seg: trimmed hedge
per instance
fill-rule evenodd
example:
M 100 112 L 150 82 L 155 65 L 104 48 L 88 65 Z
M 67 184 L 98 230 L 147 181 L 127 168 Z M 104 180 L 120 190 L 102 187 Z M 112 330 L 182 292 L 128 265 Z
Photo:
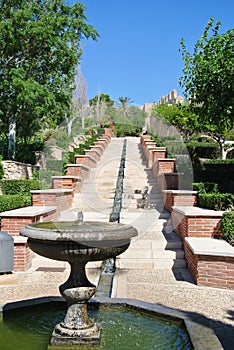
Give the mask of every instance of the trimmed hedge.
M 193 190 L 198 192 L 198 194 L 213 193 L 217 193 L 219 192 L 217 183 L 209 182 L 200 182 L 196 183 L 193 183 Z
M 0 181 L 2 179 L 4 175 L 4 171 L 2 163 L 2 157 L 0 154 Z
M 11 210 L 23 207 L 30 206 L 31 204 L 31 196 L 18 194 L 14 194 L 16 195 L 1 195 L 0 198 L 0 212 Z
M 200 193 L 198 196 L 198 206 L 204 208 L 215 210 L 227 210 L 234 207 L 234 195 L 230 193 Z
M 30 190 L 33 190 L 40 189 L 40 184 L 38 180 L 1 180 L 0 182 L 0 186 L 3 194 L 6 195 L 16 195 L 14 194 L 21 195 L 30 195 Z
M 233 246 L 234 246 L 234 212 L 232 211 L 228 211 L 224 213 L 222 217 L 221 222 L 222 231 L 223 239 Z
M 59 172 L 61 173 L 63 169 L 63 160 L 57 160 L 51 159 L 47 159 L 46 162 L 46 170 L 50 171 L 54 171 Z

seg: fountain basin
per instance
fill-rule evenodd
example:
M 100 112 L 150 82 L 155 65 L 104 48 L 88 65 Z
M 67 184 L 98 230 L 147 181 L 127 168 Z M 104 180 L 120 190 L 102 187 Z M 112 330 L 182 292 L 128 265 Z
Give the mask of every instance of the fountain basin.
M 127 350 L 138 349 L 144 350 L 163 349 L 189 349 L 203 350 L 207 348 L 221 350 L 222 346 L 214 333 L 205 322 L 203 323 L 200 315 L 192 317 L 189 313 L 183 312 L 160 305 L 140 301 L 132 299 L 122 299 L 100 298 L 89 302 L 89 311 L 96 321 L 104 323 L 101 344 L 97 349 L 104 350 L 116 350 L 123 349 Z M 49 344 L 50 334 L 56 322 L 63 318 L 66 306 L 64 300 L 60 297 L 43 298 L 35 299 L 0 305 L 0 342 L 2 350 L 14 349 L 21 350 L 45 350 Z M 117 311 L 118 321 L 117 325 L 110 315 L 110 314 Z M 166 329 L 158 329 L 158 319 L 162 325 L 162 322 L 166 321 Z M 180 328 L 179 333 L 175 332 L 175 326 Z M 155 334 L 160 330 L 159 339 Z M 136 329 L 136 320 L 140 322 Z M 167 329 L 172 326 L 174 330 Z M 99 317 L 99 311 L 103 311 Z M 130 318 L 127 316 L 130 311 Z M 140 338 L 142 333 L 144 338 Z M 3 317 L 1 322 L 1 313 Z M 165 340 L 166 344 L 162 345 Z M 130 323 L 127 323 L 129 318 Z M 27 324 L 26 328 L 23 326 Z
M 38 254 L 52 259 L 66 261 L 70 262 L 75 260 L 94 261 L 104 260 L 119 255 L 127 249 L 130 243 L 131 238 L 137 235 L 137 230 L 131 226 L 122 224 L 98 222 L 91 221 L 89 222 L 54 222 L 30 224 L 21 229 L 20 235 L 28 237 L 28 244 L 31 249 Z
M 101 328 L 89 318 L 87 311 L 87 302 L 95 293 L 96 288 L 88 279 L 86 275 L 85 264 L 90 261 L 98 261 L 113 258 L 122 253 L 128 248 L 132 237 L 137 236 L 137 230 L 130 225 L 126 225 L 114 223 L 96 222 L 95 221 L 85 222 L 77 220 L 73 222 L 54 222 L 30 224 L 21 229 L 20 234 L 28 238 L 28 246 L 36 253 L 51 259 L 66 261 L 71 265 L 71 271 L 68 280 L 59 287 L 61 295 L 66 299 L 68 308 L 64 321 L 56 325 L 52 334 L 51 341 L 51 346 L 55 347 L 68 346 L 94 346 L 99 345 L 101 336 Z

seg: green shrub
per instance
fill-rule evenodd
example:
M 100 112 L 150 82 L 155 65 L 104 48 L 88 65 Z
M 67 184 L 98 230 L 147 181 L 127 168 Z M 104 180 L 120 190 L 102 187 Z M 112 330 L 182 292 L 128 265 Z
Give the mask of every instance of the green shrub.
M 63 167 L 63 160 L 47 159 L 46 162 L 46 170 L 60 172 L 61 174 Z
M 204 161 L 204 165 L 211 164 L 217 165 L 234 164 L 234 158 L 230 159 L 223 160 L 221 159 L 210 159 L 205 162 Z
M 204 193 L 198 195 L 198 205 L 199 207 L 211 209 L 216 210 L 226 210 L 232 208 L 234 205 L 234 195 L 230 193 Z
M 216 183 L 210 182 L 199 182 L 197 183 L 193 183 L 193 190 L 198 192 L 198 194 L 213 193 L 218 193 L 218 185 Z
M 0 182 L 0 186 L 3 194 L 8 195 L 16 195 L 14 194 L 23 195 L 30 195 L 30 190 L 35 190 L 40 188 L 40 185 L 38 180 L 37 180 L 31 179 L 33 180 L 1 180 Z
M 2 163 L 2 157 L 0 154 L 0 181 L 2 179 L 4 175 L 4 171 Z
M 39 189 L 45 190 L 43 189 L 48 189 L 52 188 L 52 176 L 59 176 L 64 175 L 60 172 L 48 170 L 40 170 L 37 175 L 39 183 Z
M 25 195 L 20 195 L 16 194 L 14 195 L 1 195 L 0 198 L 0 212 L 11 210 L 31 205 L 31 196 Z
M 234 212 L 232 211 L 226 211 L 223 215 L 221 221 L 222 233 L 224 241 L 225 240 L 233 246 L 234 246 Z
M 216 158 L 220 156 L 220 151 L 219 146 L 217 143 L 201 142 L 195 141 L 190 142 L 192 143 L 186 143 L 186 146 L 191 158 L 194 163 L 197 163 L 199 158 L 207 158 L 211 159 Z

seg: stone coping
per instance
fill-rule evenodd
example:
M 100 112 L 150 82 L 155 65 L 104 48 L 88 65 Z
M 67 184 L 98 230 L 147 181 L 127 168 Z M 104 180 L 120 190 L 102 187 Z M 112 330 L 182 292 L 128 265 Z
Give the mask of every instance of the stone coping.
M 163 162 L 170 161 L 176 161 L 176 158 L 158 158 L 157 161 L 165 161 Z
M 185 240 L 188 244 L 194 254 L 201 255 L 223 256 L 228 257 L 234 257 L 234 247 L 233 247 L 225 241 L 221 239 L 195 237 L 186 237 Z
M 89 149 L 85 149 L 84 152 L 94 152 L 99 155 L 101 154 L 95 149 L 91 149 L 93 150 Z M 101 148 L 100 146 L 99 148 Z
M 90 168 L 82 164 L 67 164 L 67 167 L 81 167 L 87 170 L 91 169 Z
M 164 190 L 161 192 L 165 193 L 180 194 L 186 194 L 184 195 L 189 194 L 197 194 L 197 191 L 189 190 Z
M 82 181 L 82 180 L 81 178 L 77 176 L 67 175 L 59 175 L 55 176 L 51 176 L 52 179 L 73 179 L 78 181 Z
M 96 298 L 93 298 L 89 300 L 88 304 L 94 304 L 106 306 L 114 306 L 125 307 L 129 309 L 134 309 L 138 311 L 142 311 L 153 315 L 174 321 L 182 321 L 189 335 L 190 340 L 194 349 L 199 350 L 209 349 L 222 350 L 223 348 L 219 340 L 212 329 L 209 326 L 208 322 L 199 315 L 187 313 L 184 311 L 157 304 L 150 303 L 135 299 L 123 298 L 117 298 L 100 297 Z M 60 303 L 66 305 L 65 300 L 61 297 L 51 297 L 44 297 L 25 300 L 18 301 L 4 304 L 0 304 L 0 318 L 3 318 L 6 312 L 15 310 L 17 313 L 24 308 L 34 307 L 40 305 L 50 305 L 50 303 Z
M 14 244 L 26 244 L 28 239 L 27 237 L 16 236 L 12 236 L 14 241 Z
M 30 193 L 33 194 L 54 194 L 58 193 L 56 194 L 68 193 L 72 193 L 73 191 L 74 190 L 66 189 L 49 189 L 45 190 L 31 190 Z
M 77 157 L 84 158 L 88 158 L 96 162 L 95 158 L 90 155 L 86 154 L 87 155 L 81 155 L 77 154 L 76 156 L 75 154 L 75 159 Z
M 160 146 L 156 146 L 154 150 L 155 151 L 165 151 L 168 149 L 166 147 Z
M 15 216 L 19 217 L 23 216 L 22 217 L 28 216 L 26 217 L 33 217 L 38 215 L 42 215 L 56 210 L 56 206 L 27 206 L 29 207 L 24 207 L 11 210 L 2 212 L 0 213 L 0 217 L 11 217 L 9 216 L 15 217 Z
M 198 216 L 199 217 L 222 217 L 223 213 L 223 211 L 217 211 L 209 209 L 192 206 L 172 206 L 172 209 L 177 212 L 181 213 L 189 217 L 189 216 L 194 217 Z

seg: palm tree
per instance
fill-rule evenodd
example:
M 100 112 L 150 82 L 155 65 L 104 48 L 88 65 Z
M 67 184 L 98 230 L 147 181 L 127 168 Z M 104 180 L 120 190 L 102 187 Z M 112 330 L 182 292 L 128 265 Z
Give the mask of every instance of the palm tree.
M 134 102 L 130 99 L 132 98 L 120 96 L 119 99 L 120 108 L 121 112 L 124 116 L 127 116 L 127 110 L 129 106 L 129 104 L 133 103 Z

